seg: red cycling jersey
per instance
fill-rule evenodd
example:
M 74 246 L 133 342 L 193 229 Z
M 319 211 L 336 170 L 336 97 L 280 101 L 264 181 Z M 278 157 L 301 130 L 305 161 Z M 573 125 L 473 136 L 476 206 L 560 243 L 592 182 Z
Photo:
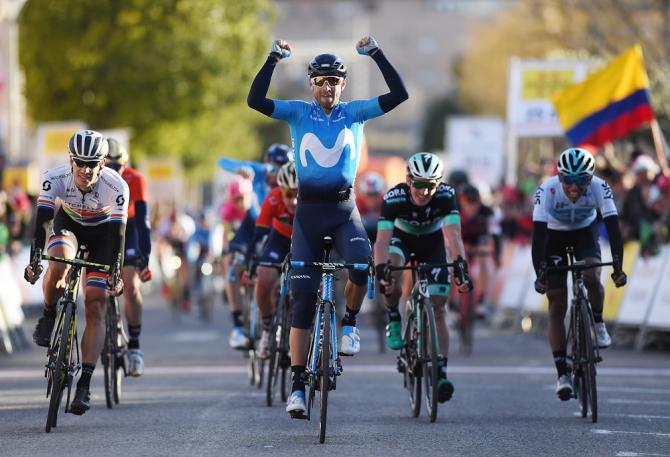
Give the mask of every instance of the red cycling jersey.
M 137 170 L 127 166 L 123 169 L 122 177 L 128 185 L 130 193 L 128 211 L 128 219 L 129 219 L 135 216 L 135 201 L 148 201 L 148 191 L 146 179 L 142 173 Z
M 256 221 L 256 226 L 268 228 L 272 227 L 275 230 L 280 234 L 291 239 L 292 231 L 292 227 L 294 214 L 290 214 L 283 201 L 281 189 L 277 187 L 269 193 L 263 202 L 260 213 Z

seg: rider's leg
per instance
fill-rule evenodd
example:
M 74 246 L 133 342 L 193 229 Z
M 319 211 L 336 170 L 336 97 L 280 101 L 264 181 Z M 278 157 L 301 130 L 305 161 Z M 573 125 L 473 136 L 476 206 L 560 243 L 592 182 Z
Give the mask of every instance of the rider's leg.
M 124 284 L 124 310 L 129 332 L 129 349 L 140 349 L 139 339 L 141 331 L 142 315 L 142 309 L 143 301 L 140 289 L 140 280 L 135 266 L 125 266 L 122 271 L 122 277 Z
M 359 271 L 349 270 L 349 280 L 345 288 L 346 310 L 341 322 L 342 330 L 342 336 L 340 342 L 340 352 L 345 355 L 354 355 L 360 351 L 360 337 L 356 322 L 356 316 L 360 309 L 365 298 L 368 285 L 368 278 L 367 271 Z M 353 206 L 348 221 L 338 227 L 334 234 L 334 245 L 337 250 L 348 263 L 367 263 L 372 255 L 370 243 L 354 203 L 350 202 Z
M 549 326 L 548 339 L 553 354 L 558 376 L 560 377 L 568 372 L 566 357 L 566 334 L 564 321 L 567 308 L 567 288 L 552 288 L 547 290 L 546 294 L 549 302 Z
M 33 339 L 36 344 L 43 347 L 48 347 L 50 343 L 50 339 L 56 316 L 56 304 L 58 300 L 63 294 L 66 284 L 67 273 L 70 267 L 66 264 L 50 261 L 43 280 L 43 287 L 44 303 L 43 314 L 37 324 L 33 334 Z M 73 234 L 69 233 L 65 235 L 53 236 L 49 241 L 47 249 L 48 254 L 54 256 L 68 258 L 75 258 L 77 242 Z
M 447 296 L 430 296 L 433 304 L 439 343 L 440 352 L 445 358 L 448 357 L 449 347 L 449 334 L 446 319 L 446 304 Z
M 276 297 L 275 294 L 276 286 L 278 279 L 278 273 L 275 269 L 261 266 L 258 266 L 256 272 L 255 297 L 260 313 L 262 319 L 269 317 L 271 318 L 274 313 Z
M 601 268 L 596 268 L 584 271 L 583 276 L 585 285 L 587 289 L 588 297 L 594 316 L 594 320 L 597 322 L 602 322 L 602 318 L 604 299 L 604 289 L 600 280 L 601 274 Z M 584 260 L 588 263 L 596 263 L 602 261 L 598 258 L 593 257 L 589 257 Z

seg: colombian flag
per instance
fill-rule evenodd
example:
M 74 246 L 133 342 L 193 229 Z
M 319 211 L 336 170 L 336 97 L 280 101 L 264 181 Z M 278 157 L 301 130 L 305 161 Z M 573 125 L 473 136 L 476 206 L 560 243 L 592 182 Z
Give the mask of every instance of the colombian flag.
M 589 144 L 596 146 L 615 140 L 631 132 L 654 119 L 648 88 L 649 82 L 643 63 L 641 46 L 636 45 L 610 62 L 604 69 L 590 75 L 582 82 L 558 92 L 551 97 L 562 126 L 565 130 L 568 138 L 574 146 Z

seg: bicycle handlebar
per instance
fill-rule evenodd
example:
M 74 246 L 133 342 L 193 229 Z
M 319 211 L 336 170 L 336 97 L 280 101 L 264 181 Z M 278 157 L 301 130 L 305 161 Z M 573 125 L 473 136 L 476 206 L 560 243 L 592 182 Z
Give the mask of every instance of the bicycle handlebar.
M 291 260 L 288 262 L 289 268 L 314 268 L 331 273 L 346 269 L 346 270 L 367 271 L 368 275 L 367 296 L 370 299 L 374 299 L 374 283 L 375 271 L 372 259 L 367 263 L 347 263 L 325 262 L 313 262 L 295 261 Z
M 609 262 L 600 262 L 587 264 L 582 262 L 578 262 L 568 265 L 546 267 L 544 271 L 547 273 L 553 272 L 574 271 L 584 271 L 590 269 L 606 266 L 619 267 L 619 263 L 614 261 Z
M 40 259 L 45 260 L 58 262 L 89 269 L 105 273 L 109 273 L 112 268 L 108 265 L 100 264 L 79 259 L 76 258 L 70 259 L 56 256 L 44 255 L 40 255 Z

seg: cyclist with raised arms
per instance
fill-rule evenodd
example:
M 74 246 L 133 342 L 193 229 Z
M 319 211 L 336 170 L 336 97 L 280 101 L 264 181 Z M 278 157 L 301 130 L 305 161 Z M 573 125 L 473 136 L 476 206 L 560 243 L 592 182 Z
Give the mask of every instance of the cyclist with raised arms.
M 233 322 L 233 327 L 229 339 L 229 346 L 235 349 L 247 349 L 249 342 L 248 337 L 244 332 L 242 295 L 239 285 L 243 267 L 249 261 L 247 254 L 253 251 L 255 247 L 252 243 L 258 211 L 259 202 L 263 202 L 268 193 L 277 186 L 277 174 L 280 168 L 289 161 L 291 153 L 290 148 L 283 144 L 271 144 L 266 153 L 264 163 L 237 160 L 225 157 L 219 160 L 219 164 L 224 170 L 238 173 L 247 178 L 253 178 L 253 188 L 256 199 L 246 214 L 241 224 L 228 244 L 228 249 L 224 256 L 225 271 L 233 267 L 233 272 L 227 276 L 235 278 L 235 283 L 227 283 L 225 288 Z M 242 256 L 243 261 L 233 262 L 234 255 Z
M 257 220 L 252 246 L 267 236 L 263 250 L 258 260 L 262 262 L 278 263 L 282 262 L 290 250 L 293 220 L 297 204 L 298 186 L 295 167 L 295 163 L 291 161 L 281 167 L 277 176 L 278 188 L 273 189 L 268 195 L 263 203 Z M 255 295 L 260 313 L 262 325 L 262 331 L 258 348 L 259 358 L 266 360 L 269 356 L 270 333 L 276 302 L 276 288 L 278 284 L 279 275 L 276 269 L 259 265 L 256 270 L 257 278 L 255 288 Z
M 340 98 L 347 82 L 347 69 L 342 59 L 333 54 L 321 54 L 314 57 L 307 67 L 309 86 L 314 100 L 310 103 L 297 100 L 286 101 L 266 98 L 274 68 L 279 61 L 290 56 L 292 46 L 284 40 L 274 40 L 269 56 L 253 82 L 248 98 L 248 106 L 266 115 L 289 123 L 296 160 L 299 196 L 293 228 L 291 254 L 294 259 L 308 262 L 321 260 L 323 237 L 329 235 L 333 237 L 335 248 L 347 262 L 367 262 L 372 250 L 356 207 L 352 187 L 360 159 L 360 149 L 365 121 L 385 114 L 407 99 L 408 95 L 400 76 L 386 58 L 373 37 L 364 37 L 355 44 L 359 54 L 371 56 L 379 67 L 390 91 L 373 99 L 342 102 Z M 286 410 L 293 417 L 299 417 L 305 410 L 305 370 L 309 327 L 314 315 L 320 274 L 310 269 L 297 268 L 292 271 L 291 284 L 293 300 L 293 317 L 290 338 L 290 345 L 293 383 Z M 366 292 L 366 272 L 351 272 L 345 289 L 346 311 L 342 321 L 341 354 L 352 355 L 360 351 L 360 339 L 356 323 L 356 317 Z
M 90 408 L 90 380 L 103 347 L 105 334 L 105 316 L 108 289 L 115 297 L 123 292 L 123 280 L 114 283 L 114 278 L 118 277 L 117 265 L 123 265 L 124 246 L 129 197 L 128 186 L 118 173 L 104 166 L 104 160 L 108 152 L 108 144 L 103 134 L 90 130 L 77 131 L 69 140 L 68 149 L 71 163 L 48 170 L 43 176 L 41 190 L 37 200 L 37 213 L 31 255 L 32 260 L 36 249 L 43 249 L 47 235 L 46 226 L 53 219 L 53 226 L 46 249 L 49 255 L 72 259 L 76 255 L 78 243 L 88 246 L 88 261 L 113 266 L 109 276 L 99 272 L 87 272 L 85 285 L 85 310 L 86 324 L 81 343 L 82 355 L 82 371 L 70 409 L 73 414 L 81 415 Z M 44 310 L 33 335 L 34 342 L 39 346 L 48 347 L 55 321 L 57 300 L 63 295 L 69 265 L 50 261 L 43 283 L 44 299 Z M 24 277 L 33 285 L 43 271 L 40 264 L 34 270 L 32 264 L 25 268 Z M 60 200 L 60 207 L 54 216 L 56 200 Z
M 148 282 L 152 276 L 149 266 L 149 258 L 151 251 L 151 228 L 148 202 L 149 198 L 147 181 L 142 173 L 128 165 L 129 157 L 126 148 L 113 138 L 107 138 L 109 152 L 107 157 L 106 166 L 118 172 L 129 186 L 128 220 L 126 226 L 125 251 L 122 275 L 124 286 L 124 313 L 127 321 L 129 337 L 128 348 L 128 375 L 136 377 L 141 376 L 144 371 L 144 363 L 139 341 L 141 332 L 142 316 L 142 305 L 143 301 L 140 289 L 140 282 Z
M 532 258 L 537 277 L 534 285 L 537 292 L 542 294 L 546 292 L 549 304 L 549 342 L 553 355 L 558 378 L 555 392 L 562 401 L 571 399 L 573 389 L 570 379 L 570 370 L 566 361 L 566 334 L 564 320 L 567 309 L 567 272 L 553 272 L 545 274 L 547 266 L 567 265 L 566 247 L 573 247 L 575 259 L 593 263 L 600 262 L 601 254 L 598 238 L 598 212 L 600 212 L 609 236 L 612 257 L 620 263 L 611 277 L 618 288 L 627 283 L 627 276 L 621 269 L 623 258 L 623 245 L 618 216 L 611 189 L 605 181 L 593 175 L 595 168 L 595 160 L 589 151 L 579 148 L 570 148 L 563 151 L 558 160 L 558 175 L 547 179 L 537 190 L 534 195 Z M 602 349 L 612 344 L 603 319 L 604 290 L 600 280 L 600 267 L 584 271 L 584 280 L 595 320 L 596 344 Z
M 388 265 L 401 266 L 407 263 L 413 253 L 417 262 L 438 264 L 447 262 L 446 238 L 450 253 L 456 254 L 464 272 L 468 272 L 460 229 L 460 215 L 454 189 L 442 181 L 444 168 L 440 158 L 433 154 L 421 152 L 413 155 L 408 161 L 406 182 L 397 184 L 385 194 L 378 223 L 377 241 L 375 245 L 376 276 L 385 299 L 389 317 L 387 328 L 387 344 L 390 349 L 399 350 L 403 345 L 401 319 L 398 307 L 401 294 L 402 271 L 392 272 L 393 279 L 391 283 L 386 282 Z M 434 308 L 440 348 L 438 382 L 438 401 L 444 402 L 450 399 L 454 391 L 453 383 L 447 379 L 447 367 L 449 339 L 446 317 L 446 301 L 449 294 L 449 273 L 446 268 L 436 268 L 431 271 L 428 288 Z M 454 281 L 459 292 L 468 292 L 473 287 L 468 277 L 460 284 L 455 274 Z

